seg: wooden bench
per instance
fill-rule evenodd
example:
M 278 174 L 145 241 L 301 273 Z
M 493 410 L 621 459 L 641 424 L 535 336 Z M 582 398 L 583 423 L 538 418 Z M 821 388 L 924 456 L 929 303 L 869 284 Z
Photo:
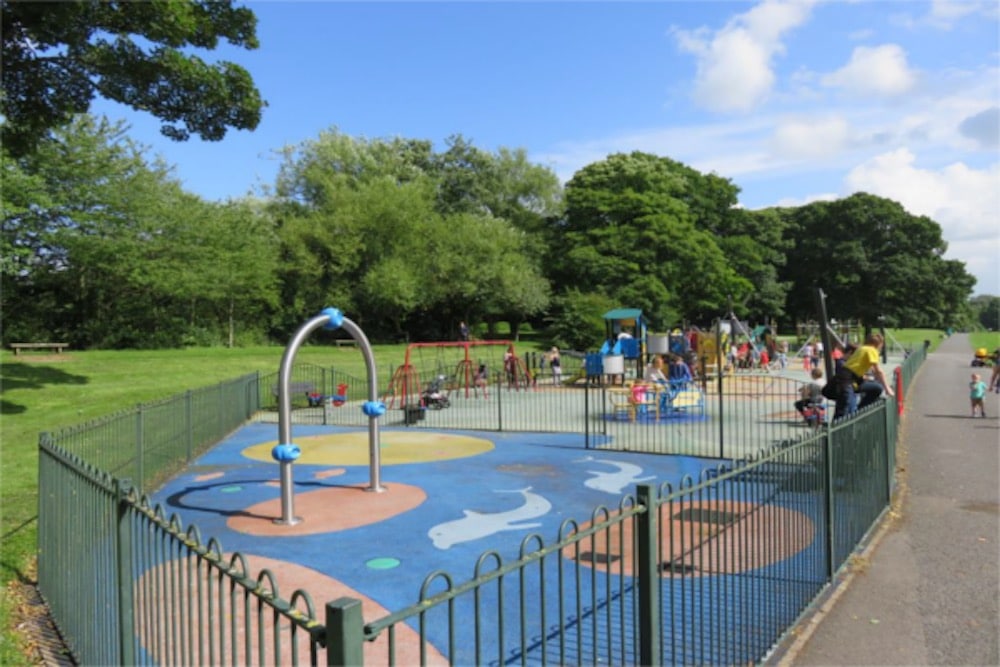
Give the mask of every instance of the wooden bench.
M 10 343 L 10 347 L 16 357 L 23 350 L 28 350 L 32 349 L 41 350 L 54 350 L 57 354 L 61 353 L 63 349 L 67 348 L 70 344 L 62 342 L 58 343 L 53 343 Z
M 358 341 L 352 338 L 339 338 L 334 341 L 336 346 L 339 347 L 348 346 L 357 347 Z
M 292 397 L 300 395 L 316 394 L 316 386 L 311 382 L 289 382 L 289 392 Z M 279 385 L 272 385 L 272 395 L 277 398 L 279 394 Z

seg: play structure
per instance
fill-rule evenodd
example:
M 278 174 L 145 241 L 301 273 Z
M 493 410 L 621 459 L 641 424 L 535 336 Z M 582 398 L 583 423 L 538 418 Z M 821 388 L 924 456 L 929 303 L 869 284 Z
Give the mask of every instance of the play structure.
M 606 325 L 606 334 L 604 343 L 598 352 L 587 353 L 585 360 L 585 370 L 587 378 L 616 377 L 625 378 L 627 365 L 634 365 L 637 378 L 641 377 L 645 359 L 646 323 L 640 309 L 619 308 L 605 313 L 603 317 Z
M 293 443 L 291 430 L 292 386 L 291 378 L 295 357 L 302 344 L 312 332 L 320 328 L 331 330 L 342 328 L 356 340 L 365 360 L 368 378 L 368 400 L 363 403 L 361 409 L 368 419 L 369 441 L 369 482 L 368 491 L 381 492 L 385 490 L 380 481 L 380 443 L 378 418 L 385 413 L 385 405 L 377 398 L 377 371 L 373 352 L 367 338 L 362 330 L 336 308 L 327 308 L 305 323 L 293 336 L 285 350 L 279 367 L 278 390 L 278 443 L 272 450 L 272 458 L 280 464 L 281 501 L 282 515 L 275 523 L 294 526 L 303 520 L 295 516 L 292 465 L 302 452 L 299 446 Z M 331 398 L 331 403 L 344 402 L 347 386 L 342 384 L 338 386 L 338 395 Z
M 394 371 L 385 400 L 389 408 L 413 406 L 436 408 L 446 407 L 445 402 L 450 405 L 449 394 L 454 391 L 464 392 L 464 398 L 488 397 L 487 382 L 491 371 L 498 376 L 501 385 L 511 389 L 522 390 L 532 386 L 533 378 L 522 358 L 518 356 L 512 342 L 505 340 L 478 340 L 474 341 L 412 343 L 407 346 L 403 364 Z M 430 378 L 426 378 L 430 366 L 434 369 Z M 435 396 L 432 405 L 427 402 L 428 396 Z
M 651 332 L 640 309 L 620 308 L 605 313 L 606 333 L 605 339 L 599 351 L 587 353 L 585 359 L 584 374 L 591 383 L 601 383 L 605 380 L 612 382 L 624 382 L 626 377 L 643 378 L 645 367 L 654 356 L 678 356 L 688 361 L 692 366 L 697 362 L 699 374 L 712 374 L 717 366 L 717 347 L 715 333 L 701 330 L 693 326 L 684 331 L 677 329 L 662 333 Z

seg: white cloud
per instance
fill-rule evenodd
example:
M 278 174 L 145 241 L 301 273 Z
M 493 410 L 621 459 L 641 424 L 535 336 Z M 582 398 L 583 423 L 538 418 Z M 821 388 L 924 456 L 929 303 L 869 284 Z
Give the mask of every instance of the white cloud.
M 845 177 L 844 184 L 848 194 L 863 191 L 897 201 L 913 215 L 925 215 L 941 225 L 944 239 L 950 244 L 946 257 L 963 261 L 967 271 L 979 278 L 978 292 L 1000 294 L 1000 161 L 982 169 L 971 168 L 961 162 L 955 162 L 939 169 L 930 169 L 917 167 L 915 157 L 908 149 L 899 149 L 875 157 L 855 167 Z
M 1000 161 L 985 169 L 973 169 L 958 161 L 937 170 L 916 167 L 916 157 L 907 149 L 903 148 L 876 156 L 852 169 L 846 176 L 844 182 L 848 193 L 864 191 L 898 201 L 911 213 L 930 217 L 943 224 L 947 221 L 951 239 L 983 240 L 1000 238 Z
M 809 18 L 812 2 L 773 0 L 766 0 L 747 12 L 736 16 L 714 35 L 703 29 L 698 31 L 672 30 L 681 50 L 694 54 L 698 60 L 692 96 L 697 104 L 712 111 L 741 112 L 749 111 L 766 100 L 774 86 L 776 78 L 772 65 L 773 58 L 784 51 L 781 38 L 784 33 L 804 23 Z
M 824 85 L 840 88 L 853 95 L 887 97 L 898 96 L 911 90 L 916 82 L 916 76 L 907 64 L 906 55 L 902 48 L 895 44 L 888 44 L 876 47 L 855 47 L 849 63 L 842 68 L 822 78 Z
M 808 159 L 828 157 L 839 153 L 844 149 L 850 139 L 850 128 L 846 119 L 839 115 L 820 116 L 784 122 L 776 128 L 769 143 L 772 151 L 777 156 L 794 159 Z
M 820 193 L 808 195 L 800 198 L 782 198 L 774 205 L 781 207 L 797 207 L 802 206 L 819 201 L 833 201 L 841 197 L 834 193 Z
M 924 16 L 914 17 L 908 14 L 901 15 L 896 17 L 896 22 L 909 28 L 918 28 L 926 26 L 942 30 L 950 30 L 961 20 L 969 16 L 978 15 L 994 20 L 997 18 L 1000 7 L 994 0 L 932 0 L 928 11 Z

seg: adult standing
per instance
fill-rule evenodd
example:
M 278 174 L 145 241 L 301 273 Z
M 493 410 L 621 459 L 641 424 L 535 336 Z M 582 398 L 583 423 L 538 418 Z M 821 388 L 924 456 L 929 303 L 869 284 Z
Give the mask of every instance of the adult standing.
M 561 385 L 562 380 L 561 373 L 561 361 L 558 347 L 553 346 L 551 349 L 549 357 L 549 364 L 552 372 L 553 380 L 553 384 L 557 386 Z
M 468 341 L 470 337 L 470 330 L 467 324 L 462 320 L 459 325 L 459 337 L 460 341 Z
M 893 397 L 894 393 L 880 364 L 880 352 L 885 343 L 883 337 L 877 333 L 871 333 L 864 343 L 848 356 L 842 365 L 838 367 L 834 380 L 837 388 L 835 419 L 851 415 L 878 400 L 883 392 L 889 397 Z M 867 379 L 870 374 L 874 379 Z M 861 397 L 860 403 L 858 399 L 859 393 Z
M 997 348 L 994 352 L 992 361 L 993 365 L 989 382 L 989 388 L 997 393 L 1000 393 L 1000 348 Z

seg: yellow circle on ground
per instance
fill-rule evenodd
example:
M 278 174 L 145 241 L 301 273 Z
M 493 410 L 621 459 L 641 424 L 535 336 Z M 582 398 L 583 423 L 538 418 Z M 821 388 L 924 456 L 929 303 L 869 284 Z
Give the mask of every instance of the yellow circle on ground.
M 380 432 L 380 460 L 383 465 L 393 465 L 471 457 L 493 450 L 495 445 L 491 441 L 468 436 L 419 431 L 393 432 Z M 296 463 L 323 465 L 367 465 L 369 461 L 369 433 L 359 432 L 317 435 L 293 438 L 293 442 L 300 447 L 301 454 Z M 272 462 L 271 452 L 277 440 L 251 446 L 243 450 L 243 455 L 251 459 Z

